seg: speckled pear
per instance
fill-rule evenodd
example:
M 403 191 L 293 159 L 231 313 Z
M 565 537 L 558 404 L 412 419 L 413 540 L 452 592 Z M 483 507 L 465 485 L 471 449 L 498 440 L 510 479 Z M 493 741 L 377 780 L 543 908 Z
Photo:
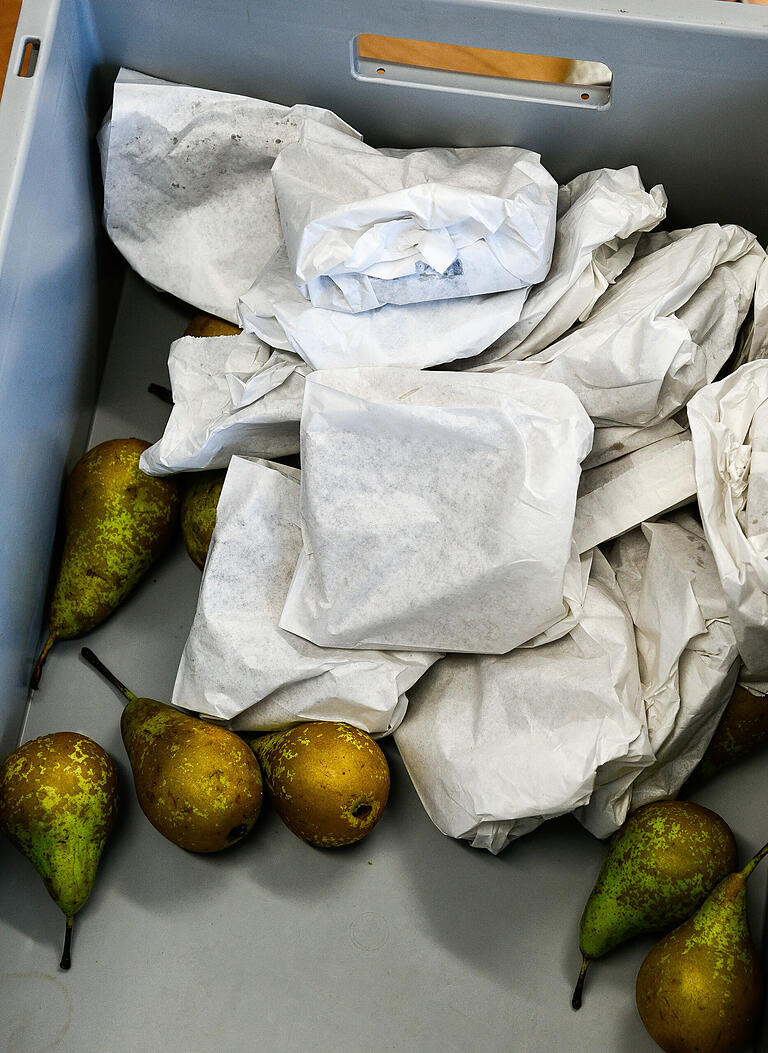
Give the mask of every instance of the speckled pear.
M 226 474 L 223 469 L 196 473 L 186 482 L 181 503 L 181 529 L 187 551 L 193 562 L 202 570 L 205 563 L 216 519 L 217 506 Z
M 692 774 L 691 785 L 696 784 L 709 778 L 718 771 L 768 745 L 768 696 L 751 692 L 737 684 L 713 736 L 701 760 Z
M 135 438 L 109 440 L 94 447 L 78 461 L 66 484 L 63 511 L 65 534 L 63 553 L 49 609 L 49 637 L 33 671 L 31 687 L 38 686 L 43 663 L 55 640 L 83 635 L 104 621 L 128 595 L 178 532 L 179 487 L 174 479 L 150 477 L 139 469 L 139 457 L 150 444 Z
M 386 758 L 377 743 L 366 733 L 344 722 L 306 722 L 284 731 L 269 733 L 254 740 L 251 745 L 262 766 L 264 777 L 278 813 L 292 832 L 305 841 L 318 847 L 340 847 L 363 839 L 378 822 L 387 803 L 390 780 Z
M 667 1053 L 735 1053 L 753 1036 L 758 1024 L 764 999 L 764 986 L 759 960 L 750 935 L 747 914 L 746 889 L 747 879 L 757 864 L 768 852 L 767 844 L 742 870 L 725 877 L 690 918 L 666 936 L 649 952 L 638 973 L 636 988 L 637 1007 L 644 1025 L 655 1042 Z
M 262 801 L 262 781 L 260 769 L 248 745 L 237 735 L 222 727 L 197 718 L 165 703 L 135 696 L 106 668 L 89 648 L 83 648 L 80 654 L 128 699 L 121 718 L 121 733 L 131 767 L 138 801 L 147 818 L 160 833 L 176 845 L 189 851 L 211 853 L 233 846 L 251 830 L 260 812 Z
M 705 807 L 688 801 L 662 800 L 642 806 L 632 813 L 610 841 L 608 852 L 581 917 L 579 943 L 583 961 L 572 1002 L 573 1009 L 580 1009 L 584 979 L 589 963 L 636 935 L 671 929 L 692 913 L 717 883 L 736 866 L 736 846 L 732 831 L 721 817 Z
M 73 919 L 88 900 L 105 843 L 114 825 L 118 801 L 117 775 L 113 760 L 98 744 L 86 736 L 69 732 L 58 732 L 29 741 L 12 752 L 0 767 L 0 827 L 13 843 L 34 865 L 53 899 L 66 917 L 66 933 L 61 968 L 69 968 Z

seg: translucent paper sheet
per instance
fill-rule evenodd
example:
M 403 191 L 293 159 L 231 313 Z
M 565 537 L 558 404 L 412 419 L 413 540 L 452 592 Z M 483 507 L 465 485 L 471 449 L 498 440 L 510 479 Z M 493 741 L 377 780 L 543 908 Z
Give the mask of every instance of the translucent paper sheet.
M 282 466 L 235 457 L 231 462 L 218 505 L 216 526 L 203 576 L 196 615 L 181 660 L 173 695 L 175 703 L 227 721 L 237 730 L 266 730 L 315 719 L 346 721 L 373 734 L 384 734 L 398 724 L 405 710 L 407 690 L 440 655 L 323 649 L 279 629 L 277 623 L 301 544 L 299 513 L 299 471 Z

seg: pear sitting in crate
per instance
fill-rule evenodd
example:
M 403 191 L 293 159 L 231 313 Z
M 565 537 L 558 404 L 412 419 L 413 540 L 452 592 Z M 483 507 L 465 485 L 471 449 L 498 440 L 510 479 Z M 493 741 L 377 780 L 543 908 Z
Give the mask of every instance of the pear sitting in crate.
M 151 477 L 139 470 L 139 457 L 150 443 L 134 438 L 108 440 L 94 447 L 78 461 L 66 484 L 63 513 L 65 533 L 64 548 L 48 614 L 49 636 L 33 670 L 31 688 L 38 686 L 45 659 L 56 639 L 79 637 L 102 623 L 123 601 L 177 533 L 179 513 L 178 486 L 174 480 Z

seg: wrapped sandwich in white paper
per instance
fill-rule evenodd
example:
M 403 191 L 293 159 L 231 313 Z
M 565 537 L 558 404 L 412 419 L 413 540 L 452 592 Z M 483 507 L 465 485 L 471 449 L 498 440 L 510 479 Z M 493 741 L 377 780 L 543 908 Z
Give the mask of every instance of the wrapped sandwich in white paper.
M 517 321 L 529 292 L 528 288 L 478 297 L 467 297 L 406 305 L 386 305 L 375 310 L 353 314 L 316 307 L 303 297 L 296 285 L 285 250 L 280 248 L 239 303 L 240 325 L 274 347 L 294 351 L 314 369 L 331 369 L 364 366 L 397 366 L 426 368 L 476 354 Z
M 651 426 L 676 413 L 697 390 L 712 380 L 733 352 L 736 337 L 752 298 L 757 271 L 766 255 L 752 234 L 734 225 L 707 224 L 693 229 L 664 234 L 649 234 L 641 238 L 636 258 L 613 286 L 603 294 L 587 320 L 551 346 L 522 362 L 491 363 L 481 368 L 490 372 L 499 370 L 564 383 L 577 394 L 596 426 L 615 425 Z M 646 238 L 652 251 L 640 251 Z
M 142 470 L 152 475 L 226 467 L 232 455 L 276 457 L 297 453 L 299 448 L 299 428 L 305 376 L 310 370 L 301 359 L 289 353 L 272 350 L 249 333 L 235 336 L 205 337 L 184 337 L 172 343 L 168 365 L 174 404 L 162 438 L 142 454 L 140 464 Z
M 582 472 L 577 499 L 573 537 L 579 552 L 584 552 L 599 544 L 617 537 L 643 522 L 691 500 L 696 495 L 696 483 L 693 470 L 693 448 L 689 431 L 683 431 L 594 468 Z
M 282 237 L 270 171 L 275 158 L 285 146 L 297 140 L 306 120 L 324 123 L 351 137 L 358 134 L 329 111 L 306 105 L 288 107 L 248 97 L 172 83 L 123 68 L 115 81 L 112 109 L 99 137 L 104 179 L 104 221 L 110 237 L 134 269 L 151 284 L 213 314 L 235 321 L 237 300 L 281 243 Z
M 683 511 L 636 530 L 617 541 L 608 555 L 635 623 L 640 672 L 651 744 L 656 757 L 632 785 L 632 809 L 660 798 L 675 797 L 703 755 L 732 692 L 740 666 L 735 637 L 728 618 L 725 599 L 712 555 L 698 521 Z
M 375 309 L 386 304 L 406 304 L 519 289 L 542 281 L 549 269 L 555 230 L 557 186 L 535 153 L 509 146 L 462 149 L 377 150 L 326 124 L 305 121 L 298 141 L 282 150 L 271 170 L 289 262 L 300 290 L 315 306 L 353 313 Z
M 568 560 L 578 558 L 570 545 L 580 463 L 590 446 L 592 425 L 575 396 L 565 386 L 507 376 L 371 368 L 316 372 L 307 378 L 301 428 L 303 547 L 281 619 L 281 627 L 324 646 L 399 648 L 504 653 L 571 616 L 563 594 Z
M 559 189 L 557 226 L 551 267 L 544 281 L 533 290 L 526 301 L 519 321 L 470 363 L 472 368 L 496 361 L 524 359 L 542 350 L 559 338 L 578 322 L 585 320 L 600 297 L 632 260 L 640 232 L 649 231 L 665 218 L 667 199 L 661 185 L 645 191 L 636 166 L 618 170 L 602 169 L 581 174 Z
M 542 822 L 596 800 L 588 819 L 601 837 L 613 832 L 623 819 L 628 801 L 627 785 L 652 758 L 645 726 L 632 623 L 610 568 L 599 551 L 595 552 L 581 622 L 561 639 L 535 649 L 517 649 L 504 656 L 446 656 L 409 693 L 409 708 L 394 737 L 411 779 L 431 819 L 443 833 L 497 853 L 512 840 L 536 828 Z
M 173 702 L 228 722 L 239 730 L 268 730 L 314 719 L 346 721 L 376 736 L 391 731 L 402 717 L 406 703 L 404 693 L 440 655 L 323 649 L 281 630 L 277 624 L 301 544 L 299 505 L 300 472 L 284 466 L 235 457 L 230 464 L 217 508 L 217 520 L 203 576 L 195 618 L 180 663 L 173 694 Z
M 743 676 L 746 684 L 760 688 L 768 678 L 768 360 L 760 359 L 741 366 L 736 372 L 701 390 L 689 403 L 688 411 L 694 450 L 694 465 L 702 523 L 715 560 L 725 596 L 728 612 L 745 668 Z

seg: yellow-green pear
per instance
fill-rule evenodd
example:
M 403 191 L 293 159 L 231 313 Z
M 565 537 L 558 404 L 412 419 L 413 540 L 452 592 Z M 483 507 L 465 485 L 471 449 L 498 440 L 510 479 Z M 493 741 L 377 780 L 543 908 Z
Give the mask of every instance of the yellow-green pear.
M 216 852 L 236 844 L 251 830 L 260 812 L 262 801 L 262 780 L 259 766 L 247 744 L 233 732 L 183 712 L 175 707 L 152 699 L 137 697 L 106 668 L 89 648 L 83 648 L 80 654 L 129 700 L 121 715 L 121 733 L 131 767 L 138 801 L 147 818 L 160 833 L 179 847 L 192 851 L 207 853 Z
M 725 821 L 713 811 L 692 802 L 666 799 L 644 805 L 632 812 L 610 841 L 608 851 L 580 920 L 579 945 L 582 955 L 582 965 L 572 1000 L 572 1008 L 580 1009 L 585 975 L 590 963 L 627 940 L 640 934 L 671 929 L 692 913 L 716 884 L 736 866 L 736 846 L 732 832 Z
M 278 813 L 290 830 L 303 840 L 318 847 L 338 847 L 353 843 L 366 836 L 380 819 L 388 798 L 390 779 L 386 758 L 378 745 L 368 734 L 344 722 L 315 721 L 302 723 L 287 730 L 268 733 L 252 741 L 251 745 L 262 766 L 264 777 Z
M 667 1053 L 735 1053 L 754 1035 L 764 1002 L 764 985 L 759 960 L 750 935 L 747 914 L 746 889 L 747 880 L 757 864 L 768 852 L 767 844 L 739 871 L 725 877 L 690 918 L 656 944 L 645 958 L 637 976 L 636 1001 L 641 1018 L 652 1039 Z
M 192 479 L 186 480 L 181 505 L 181 529 L 187 551 L 193 562 L 202 570 L 205 563 L 216 519 L 217 506 L 226 474 L 226 470 L 213 470 L 193 474 Z
M 38 687 L 44 661 L 55 640 L 83 635 L 104 621 L 128 595 L 178 532 L 179 487 L 174 479 L 152 477 L 139 470 L 139 457 L 150 444 L 135 438 L 108 440 L 91 449 L 78 461 L 66 484 L 63 511 L 65 534 L 63 552 L 48 614 L 49 636 L 32 674 L 31 687 Z
M 69 969 L 73 919 L 88 900 L 105 843 L 113 827 L 117 811 L 118 795 L 116 768 L 110 756 L 94 741 L 83 735 L 70 732 L 57 732 L 29 741 L 12 752 L 0 766 L 0 827 L 13 843 L 34 865 L 53 899 L 65 915 L 66 929 L 61 968 Z
M 243 330 L 235 324 L 207 313 L 202 312 L 195 315 L 185 329 L 184 336 L 205 337 L 238 335 Z

